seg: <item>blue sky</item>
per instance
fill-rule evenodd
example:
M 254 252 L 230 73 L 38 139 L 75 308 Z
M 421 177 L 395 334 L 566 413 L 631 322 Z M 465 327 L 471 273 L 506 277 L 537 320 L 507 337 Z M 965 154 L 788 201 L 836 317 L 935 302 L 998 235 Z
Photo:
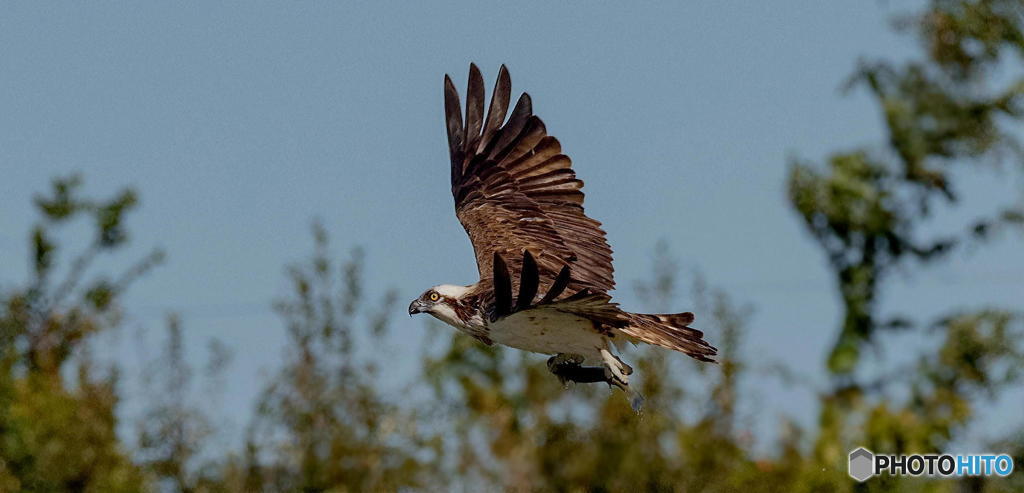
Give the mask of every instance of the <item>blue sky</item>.
M 31 196 L 57 175 L 81 171 L 91 192 L 104 195 L 129 184 L 139 190 L 143 204 L 130 223 L 137 255 L 158 245 L 169 253 L 168 262 L 136 285 L 127 300 L 126 331 L 110 340 L 112 356 L 131 368 L 152 355 L 138 352 L 129 335 L 159 329 L 165 312 L 180 312 L 197 362 L 206 339 L 217 336 L 235 352 L 222 404 L 226 415 L 246 415 L 263 376 L 280 361 L 284 333 L 268 302 L 286 292 L 282 266 L 310 251 L 309 220 L 319 216 L 332 235 L 338 256 L 356 244 L 366 248 L 372 288 L 395 287 L 405 301 L 435 283 L 473 283 L 476 271 L 470 246 L 452 212 L 442 114 L 442 76 L 449 72 L 461 87 L 471 60 L 481 66 L 490 88 L 500 63 L 508 64 L 515 92 L 529 91 L 550 132 L 559 138 L 586 186 L 588 214 L 602 221 L 615 252 L 619 297 L 627 308 L 641 309 L 630 287 L 649 272 L 653 245 L 664 238 L 683 264 L 757 309 L 750 325 L 749 352 L 760 366 L 783 359 L 801 374 L 816 375 L 836 327 L 839 307 L 821 254 L 786 204 L 784 186 L 788 157 L 820 159 L 829 152 L 883 141 L 879 116 L 865 93 L 838 90 L 860 57 L 906 57 L 914 52 L 913 40 L 892 34 L 888 20 L 893 11 L 871 2 L 810 1 L 790 2 L 691 1 L 660 5 L 582 2 L 527 3 L 511 9 L 498 3 L 291 2 L 231 2 L 5 4 L 0 10 L 0 148 L 0 283 L 14 285 L 27 275 L 27 231 L 32 221 Z M 888 309 L 932 315 L 981 302 L 1011 304 L 1024 296 L 1024 256 L 1007 241 L 924 273 L 906 272 L 885 294 Z M 965 191 L 986 192 L 935 224 L 936 229 L 985 213 L 992 200 L 1021 189 L 994 173 L 968 179 Z M 395 382 L 413 378 L 424 321 L 395 317 Z M 764 410 L 812 417 L 810 394 L 773 385 L 751 388 Z M 1021 421 L 1003 403 L 989 411 L 997 423 Z

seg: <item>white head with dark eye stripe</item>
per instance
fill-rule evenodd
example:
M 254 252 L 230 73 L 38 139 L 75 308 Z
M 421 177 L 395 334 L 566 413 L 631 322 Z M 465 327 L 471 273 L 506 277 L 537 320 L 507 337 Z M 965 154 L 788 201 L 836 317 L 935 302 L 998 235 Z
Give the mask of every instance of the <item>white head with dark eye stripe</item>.
M 426 291 L 409 305 L 409 316 L 419 313 L 428 313 L 441 320 L 452 325 L 463 325 L 464 321 L 459 318 L 452 305 L 464 295 L 470 288 L 466 286 L 462 286 L 443 284 L 434 287 Z

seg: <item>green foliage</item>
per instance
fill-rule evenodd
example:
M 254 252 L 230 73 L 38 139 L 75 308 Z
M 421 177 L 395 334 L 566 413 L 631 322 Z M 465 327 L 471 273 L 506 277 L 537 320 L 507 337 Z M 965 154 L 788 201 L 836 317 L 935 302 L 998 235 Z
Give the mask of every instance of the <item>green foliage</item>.
M 360 359 L 356 338 L 359 334 L 377 340 L 386 334 L 395 302 L 395 293 L 387 292 L 375 311 L 363 308 L 371 303 L 364 292 L 362 252 L 356 249 L 350 259 L 337 268 L 329 257 L 327 235 L 321 226 L 315 225 L 316 251 L 308 262 L 290 267 L 288 273 L 294 293 L 274 304 L 285 322 L 289 338 L 285 366 L 270 383 L 262 395 L 251 431 L 250 444 L 261 452 L 248 467 L 251 482 L 274 491 L 376 491 L 429 485 L 428 468 L 419 457 L 428 452 L 429 440 L 416 429 L 414 415 L 381 398 L 376 385 L 377 362 Z
M 901 26 L 915 34 L 926 48 L 926 59 L 898 65 L 883 61 L 861 64 L 850 85 L 866 87 L 879 106 L 890 137 L 883 149 L 860 149 L 831 156 L 823 169 L 805 162 L 793 163 L 789 179 L 789 200 L 828 257 L 843 303 L 844 317 L 826 365 L 834 376 L 832 388 L 822 394 L 819 427 L 814 449 L 817 461 L 833 463 L 858 444 L 880 452 L 944 451 L 956 434 L 971 423 L 980 404 L 1019 384 L 1024 347 L 1019 342 L 1024 331 L 1024 315 L 1014 307 L 956 308 L 928 323 L 905 316 L 882 317 L 877 306 L 889 273 L 938 263 L 968 243 L 978 247 L 1004 229 L 1020 230 L 1022 211 L 1019 201 L 1012 201 L 954 231 L 928 239 L 937 210 L 955 209 L 962 201 L 955 177 L 982 170 L 987 163 L 1008 164 L 1012 171 L 1021 171 L 1022 157 L 1012 129 L 1020 125 L 1024 78 L 1019 72 L 1024 11 L 1018 1 L 933 0 L 923 11 L 902 20 Z M 923 340 L 940 341 L 937 346 L 913 348 L 917 360 L 910 367 L 864 371 L 863 348 L 887 342 L 891 329 L 916 330 Z M 885 488 L 944 490 L 944 485 L 890 479 L 874 483 Z M 1008 480 L 974 479 L 963 482 L 971 490 L 1005 491 Z M 1014 73 L 1018 80 L 1003 85 L 992 75 L 998 69 Z
M 99 254 L 116 251 L 127 238 L 122 228 L 124 214 L 131 210 L 135 202 L 133 192 L 124 192 L 111 200 L 98 202 L 80 197 L 80 178 L 55 180 L 51 196 L 40 196 L 35 201 L 42 217 L 31 233 L 33 277 L 24 289 L 4 292 L 0 310 L 0 491 L 88 491 L 93 492 L 140 491 L 145 484 L 145 472 L 133 462 L 116 434 L 117 374 L 115 370 L 97 371 L 89 357 L 88 342 L 93 335 L 118 324 L 118 298 L 130 283 L 158 262 L 162 255 L 155 251 L 113 280 L 103 277 L 88 279 L 84 273 Z M 96 225 L 95 240 L 72 257 L 64 273 L 57 272 L 59 248 L 52 239 L 55 229 L 81 216 L 92 216 Z
M 147 408 L 138 423 L 136 458 L 155 479 L 154 484 L 170 486 L 176 491 L 191 492 L 225 491 L 229 482 L 222 464 L 205 462 L 200 455 L 213 452 L 209 447 L 211 438 L 215 437 L 214 424 L 202 407 L 192 402 L 196 392 L 193 387 L 194 371 L 186 362 L 183 331 L 177 316 L 169 316 L 167 326 L 167 339 L 163 354 L 153 360 L 144 372 L 144 386 L 151 394 L 146 396 Z M 224 368 L 230 356 L 219 342 L 213 341 L 210 348 L 210 359 L 207 365 L 207 377 L 215 380 Z
M 953 168 L 976 169 L 986 162 L 1008 162 L 1019 171 L 1022 158 L 1011 129 L 1021 117 L 1024 77 L 1002 89 L 991 89 L 995 83 L 989 75 L 996 67 L 1019 68 L 1021 7 L 1017 1 L 934 1 L 920 13 L 903 20 L 928 49 L 926 60 L 897 65 L 882 61 L 862 64 L 849 84 L 866 86 L 880 107 L 889 135 L 886 149 L 861 149 L 832 156 L 823 172 L 810 163 L 793 163 L 789 180 L 790 201 L 827 254 L 834 271 L 845 309 L 843 325 L 829 359 L 829 369 L 837 375 L 851 374 L 857 366 L 863 346 L 873 343 L 877 329 L 905 328 L 913 322 L 901 318 L 878 320 L 876 301 L 886 275 L 913 260 L 925 264 L 937 262 L 965 243 L 991 239 L 993 232 L 1006 228 L 1021 229 L 1022 206 L 1010 203 L 988 215 L 941 237 L 924 240 L 936 207 L 955 207 L 960 197 L 952 178 Z

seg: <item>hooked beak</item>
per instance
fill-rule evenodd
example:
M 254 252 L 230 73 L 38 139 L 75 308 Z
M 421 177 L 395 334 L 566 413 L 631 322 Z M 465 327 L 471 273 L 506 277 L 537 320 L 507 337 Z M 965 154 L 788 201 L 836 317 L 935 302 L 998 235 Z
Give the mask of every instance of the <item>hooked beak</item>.
M 420 300 L 415 300 L 409 305 L 408 312 L 410 316 L 415 314 L 422 313 L 427 311 L 427 307 L 425 303 Z

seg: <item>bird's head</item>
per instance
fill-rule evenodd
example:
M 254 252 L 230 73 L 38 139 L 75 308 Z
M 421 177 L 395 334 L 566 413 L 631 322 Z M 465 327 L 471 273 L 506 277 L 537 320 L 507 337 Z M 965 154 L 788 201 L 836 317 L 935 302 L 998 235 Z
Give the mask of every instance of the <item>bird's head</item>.
M 468 291 L 470 287 L 442 284 L 429 289 L 410 303 L 408 311 L 410 316 L 420 313 L 427 313 L 451 325 L 461 325 L 463 322 L 455 308 L 462 296 Z

